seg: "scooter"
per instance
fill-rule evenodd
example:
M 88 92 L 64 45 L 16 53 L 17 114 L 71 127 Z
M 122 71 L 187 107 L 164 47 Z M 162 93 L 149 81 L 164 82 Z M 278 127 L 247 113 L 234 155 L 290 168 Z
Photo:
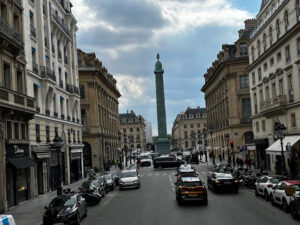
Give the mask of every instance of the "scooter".
M 97 205 L 101 200 L 101 196 L 97 190 L 91 187 L 89 188 L 78 187 L 80 188 L 78 188 L 83 197 L 85 198 L 87 205 Z

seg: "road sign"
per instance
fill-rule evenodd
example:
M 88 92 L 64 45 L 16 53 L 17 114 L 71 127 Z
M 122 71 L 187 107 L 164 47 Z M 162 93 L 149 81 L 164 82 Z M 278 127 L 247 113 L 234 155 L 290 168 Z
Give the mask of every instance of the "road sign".
M 292 196 L 295 192 L 296 191 L 295 187 L 293 187 L 289 186 L 285 188 L 285 192 L 287 196 Z

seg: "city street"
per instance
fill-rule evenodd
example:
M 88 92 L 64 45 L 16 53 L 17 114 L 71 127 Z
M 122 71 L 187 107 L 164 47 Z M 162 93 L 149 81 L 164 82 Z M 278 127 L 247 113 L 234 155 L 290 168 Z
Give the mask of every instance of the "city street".
M 269 203 L 260 198 L 255 197 L 254 191 L 244 188 L 240 190 L 239 194 L 233 194 L 229 193 L 221 194 L 216 194 L 209 190 L 208 195 L 209 201 L 207 206 L 199 204 L 190 203 L 179 206 L 175 199 L 174 185 L 175 177 L 175 170 L 164 170 L 158 171 L 153 169 L 153 167 L 149 167 L 140 169 L 141 182 L 142 184 L 140 189 L 119 191 L 118 188 L 107 196 L 100 204 L 94 207 L 89 207 L 88 212 L 88 217 L 81 221 L 83 225 L 99 224 L 120 225 L 118 224 L 131 225 L 139 224 L 148 225 L 156 224 L 161 225 L 166 225 L 170 224 L 175 225 L 214 224 L 231 225 L 239 224 L 248 225 L 265 225 L 270 224 L 275 225 L 290 224 L 288 225 L 298 224 L 298 222 L 292 219 L 291 215 L 283 212 L 280 208 L 274 207 Z M 195 167 L 199 173 L 201 178 L 206 182 L 206 178 L 208 171 L 206 165 L 201 164 Z

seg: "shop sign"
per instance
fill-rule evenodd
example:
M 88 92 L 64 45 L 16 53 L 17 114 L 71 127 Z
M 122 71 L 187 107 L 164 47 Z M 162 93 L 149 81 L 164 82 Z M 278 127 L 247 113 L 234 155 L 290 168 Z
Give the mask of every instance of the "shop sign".
M 6 156 L 9 158 L 16 158 L 25 157 L 29 157 L 29 145 L 27 144 L 6 144 Z

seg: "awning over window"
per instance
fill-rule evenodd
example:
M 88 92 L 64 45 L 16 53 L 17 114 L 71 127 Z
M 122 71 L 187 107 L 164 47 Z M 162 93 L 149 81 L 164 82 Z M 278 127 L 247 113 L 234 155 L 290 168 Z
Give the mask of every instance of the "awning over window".
M 20 158 L 14 158 L 8 159 L 9 163 L 11 163 L 15 168 L 19 169 L 28 168 L 34 166 L 34 162 L 31 158 L 27 157 L 24 157 Z
M 289 142 L 291 147 L 295 144 L 300 140 L 300 135 L 295 135 L 293 136 L 287 136 L 283 138 L 283 149 L 284 153 L 286 151 L 286 147 Z M 268 152 L 281 152 L 281 143 L 279 139 L 270 146 L 265 150 Z

